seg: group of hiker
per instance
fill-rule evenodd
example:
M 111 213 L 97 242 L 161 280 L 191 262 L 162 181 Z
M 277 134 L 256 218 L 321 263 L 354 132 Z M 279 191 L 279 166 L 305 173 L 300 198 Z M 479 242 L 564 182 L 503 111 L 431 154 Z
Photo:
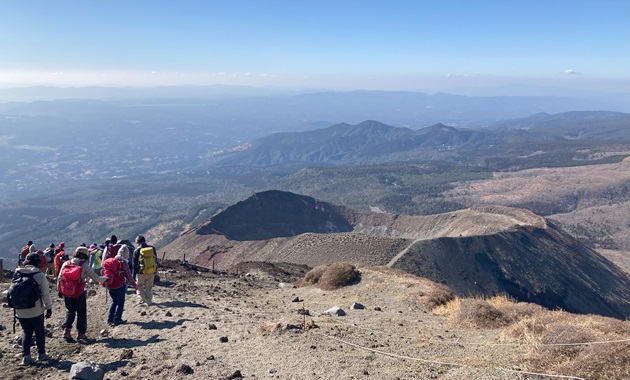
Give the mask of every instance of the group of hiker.
M 152 305 L 152 290 L 158 263 L 156 250 L 152 245 L 148 245 L 144 236 L 138 235 L 135 241 L 138 245 L 136 249 L 127 241 L 119 242 L 114 234 L 101 245 L 94 243 L 88 247 L 84 244 L 75 248 L 71 258 L 65 251 L 65 245 L 62 241 L 57 246 L 53 242 L 45 251 L 37 250 L 31 240 L 22 250 L 8 295 L 8 305 L 14 309 L 15 316 L 23 328 L 22 347 L 22 365 L 30 365 L 34 360 L 30 353 L 33 343 L 32 336 L 35 334 L 39 362 L 51 359 L 46 353 L 44 320 L 52 316 L 52 299 L 47 274 L 57 283 L 58 296 L 64 300 L 66 315 L 62 327 L 64 331 L 63 338 L 69 342 L 75 342 L 72 335 L 72 328 L 76 319 L 77 339 L 80 343 L 90 343 L 87 334 L 87 309 L 86 286 L 88 278 L 104 286 L 111 300 L 106 315 L 107 324 L 115 326 L 127 323 L 122 318 L 128 285 L 133 287 L 139 297 L 138 304 Z

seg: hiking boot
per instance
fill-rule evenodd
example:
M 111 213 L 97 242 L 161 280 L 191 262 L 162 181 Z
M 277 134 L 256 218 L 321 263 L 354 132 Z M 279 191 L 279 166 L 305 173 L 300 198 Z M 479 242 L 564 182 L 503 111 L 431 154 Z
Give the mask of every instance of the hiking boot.
M 81 343 L 89 343 L 91 341 L 87 336 L 85 333 L 79 333 L 77 337 L 77 341 Z
M 63 337 L 67 342 L 74 342 L 74 340 L 71 335 L 71 329 L 65 329 Z
M 24 365 L 24 366 L 32 364 L 34 362 L 33 358 L 29 355 L 25 356 L 23 356 L 22 361 L 22 365 Z
M 116 320 L 114 321 L 113 322 L 113 326 L 115 326 L 125 324 L 127 323 L 127 320 Z
M 39 353 L 38 356 L 38 361 L 47 361 L 51 359 L 51 357 L 45 353 Z

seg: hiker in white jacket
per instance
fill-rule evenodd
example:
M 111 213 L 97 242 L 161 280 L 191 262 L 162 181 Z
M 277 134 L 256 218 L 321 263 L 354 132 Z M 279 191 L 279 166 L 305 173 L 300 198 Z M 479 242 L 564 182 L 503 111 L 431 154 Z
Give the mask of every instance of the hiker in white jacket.
M 52 302 L 49 288 L 49 284 L 45 274 L 39 271 L 38 267 L 41 258 L 39 254 L 33 252 L 27 255 L 23 264 L 25 266 L 16 268 L 16 276 L 24 276 L 33 275 L 33 278 L 39 286 L 41 297 L 36 303 L 34 307 L 26 309 L 15 309 L 15 313 L 23 330 L 22 345 L 22 365 L 30 365 L 33 361 L 30 351 L 33 344 L 32 337 L 34 332 L 35 334 L 39 361 L 46 361 L 51 358 L 46 354 L 45 341 L 45 333 L 44 318 L 49 318 L 52 314 Z

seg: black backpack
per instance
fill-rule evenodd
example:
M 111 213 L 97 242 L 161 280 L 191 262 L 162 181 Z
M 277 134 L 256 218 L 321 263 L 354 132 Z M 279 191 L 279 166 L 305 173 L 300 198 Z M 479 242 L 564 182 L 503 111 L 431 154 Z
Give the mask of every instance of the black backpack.
M 8 292 L 8 306 L 15 309 L 27 309 L 35 307 L 37 301 L 41 299 L 41 290 L 39 285 L 33 276 L 39 272 L 24 274 L 16 271 L 13 277 L 12 283 Z

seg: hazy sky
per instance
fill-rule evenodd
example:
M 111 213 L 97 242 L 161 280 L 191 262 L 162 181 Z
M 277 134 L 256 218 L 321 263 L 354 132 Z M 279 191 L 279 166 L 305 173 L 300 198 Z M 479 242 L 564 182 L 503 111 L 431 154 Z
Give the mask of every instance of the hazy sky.
M 44 84 L 69 86 L 90 85 L 123 85 L 226 84 L 344 89 L 443 89 L 472 86 L 498 86 L 515 83 L 630 91 L 630 0 L 567 1 L 563 0 L 413 0 L 407 1 L 285 0 L 224 0 L 220 1 L 102 0 L 2 0 L 0 4 L 0 86 Z

